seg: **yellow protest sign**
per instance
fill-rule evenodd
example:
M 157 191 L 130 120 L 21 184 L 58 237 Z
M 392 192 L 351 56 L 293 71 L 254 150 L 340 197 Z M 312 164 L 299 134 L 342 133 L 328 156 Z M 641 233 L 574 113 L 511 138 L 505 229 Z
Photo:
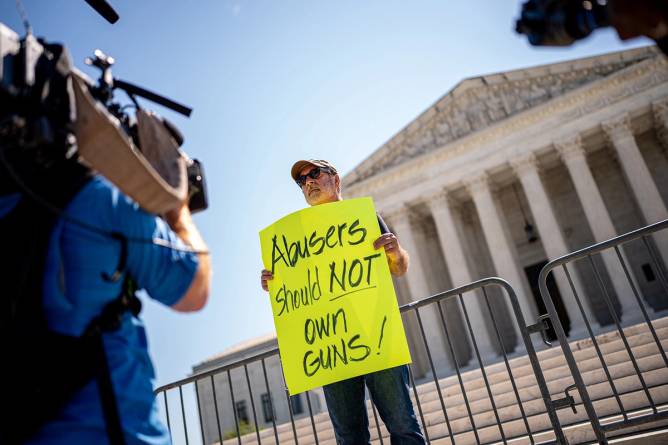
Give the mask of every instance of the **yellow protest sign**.
M 269 290 L 283 369 L 289 392 L 295 394 L 317 387 L 356 376 L 409 363 L 411 359 L 384 249 L 374 250 L 373 243 L 381 234 L 372 199 L 359 198 L 314 206 L 288 215 L 260 232 L 264 268 L 273 271 L 274 279 L 269 281 Z

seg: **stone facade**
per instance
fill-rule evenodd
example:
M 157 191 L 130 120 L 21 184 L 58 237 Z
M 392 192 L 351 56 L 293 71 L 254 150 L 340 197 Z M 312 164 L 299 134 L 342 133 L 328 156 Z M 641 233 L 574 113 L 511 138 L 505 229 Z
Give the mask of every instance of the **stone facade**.
M 342 179 L 345 197 L 372 196 L 379 211 L 411 255 L 412 267 L 407 276 L 396 281 L 400 305 L 486 276 L 497 275 L 509 281 L 517 293 L 523 316 L 531 324 L 544 309 L 537 291 L 535 272 L 546 262 L 576 250 L 657 221 L 668 219 L 668 144 L 668 62 L 653 46 L 466 80 L 452 90 Z M 639 320 L 641 314 L 630 285 L 639 289 L 650 316 L 668 308 L 656 268 L 645 246 L 628 244 L 620 253 L 630 266 L 632 279 L 629 283 L 615 252 L 593 258 L 596 271 L 586 262 L 577 262 L 567 276 L 561 269 L 553 274 L 555 291 L 563 309 L 562 319 L 572 339 L 585 334 L 585 316 L 596 331 L 614 322 L 595 272 L 600 276 L 614 308 L 625 325 Z M 489 310 L 479 302 L 467 309 L 482 357 L 497 361 L 502 351 L 491 326 Z M 436 313 L 422 315 L 439 374 L 452 372 L 453 361 L 441 346 L 443 329 Z M 510 307 L 500 299 L 493 299 L 505 351 L 522 350 Z M 428 372 L 416 325 L 407 320 L 417 377 Z M 660 263 L 668 264 L 668 234 L 656 234 L 651 241 Z M 455 353 L 460 364 L 466 364 L 473 356 L 469 338 Z M 464 326 L 461 311 L 453 305 L 449 321 Z M 572 287 L 583 302 L 580 312 Z M 534 231 L 537 239 L 528 240 Z

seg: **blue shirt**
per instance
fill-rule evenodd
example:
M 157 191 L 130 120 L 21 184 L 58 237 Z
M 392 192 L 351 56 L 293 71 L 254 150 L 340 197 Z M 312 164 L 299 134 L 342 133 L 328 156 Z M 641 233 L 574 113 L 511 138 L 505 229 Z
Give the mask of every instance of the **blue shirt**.
M 127 271 L 150 297 L 168 306 L 175 304 L 186 292 L 192 281 L 198 264 L 196 255 L 157 245 L 151 241 L 157 237 L 183 249 L 184 245 L 162 220 L 145 212 L 102 177 L 94 177 L 67 206 L 66 213 L 70 217 L 107 233 L 120 232 L 128 238 Z M 44 308 L 47 321 L 51 329 L 60 333 L 78 336 L 82 334 L 91 319 L 101 313 L 103 306 L 119 296 L 123 279 L 110 283 L 103 278 L 102 273 L 111 275 L 117 268 L 121 252 L 120 242 L 102 233 L 96 232 L 61 218 L 56 224 L 50 240 L 44 279 Z M 122 424 L 127 444 L 170 444 L 169 435 L 158 418 L 156 399 L 153 394 L 154 370 L 148 354 L 146 335 L 142 320 L 126 313 L 119 331 L 104 334 L 104 341 Z M 45 425 L 30 444 L 103 444 L 108 442 L 96 381 L 92 381 L 77 393 L 55 420 Z M 0 218 L 18 201 L 15 195 L 0 199 Z M 43 367 L 48 373 L 48 362 Z

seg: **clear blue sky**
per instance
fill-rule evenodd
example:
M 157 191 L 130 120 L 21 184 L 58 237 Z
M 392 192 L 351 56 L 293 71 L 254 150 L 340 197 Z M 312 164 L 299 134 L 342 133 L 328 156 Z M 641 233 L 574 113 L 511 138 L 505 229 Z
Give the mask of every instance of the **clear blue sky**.
M 593 55 L 650 43 L 644 39 L 621 45 L 614 32 L 605 32 L 567 49 L 535 49 L 511 30 L 521 2 L 512 0 L 455 1 L 439 0 L 384 1 L 266 0 L 109 0 L 122 17 L 116 25 L 109 25 L 81 0 L 23 0 L 36 35 L 68 44 L 78 67 L 83 68 L 83 59 L 97 47 L 116 58 L 115 76 L 137 83 L 194 107 L 190 120 L 156 107 L 178 125 L 186 136 L 185 150 L 205 163 L 210 196 L 210 209 L 195 218 L 213 254 L 214 275 L 211 301 L 203 312 L 193 315 L 178 314 L 155 304 L 146 304 L 144 314 L 159 385 L 186 376 L 194 364 L 236 343 L 273 330 L 270 304 L 258 281 L 261 267 L 258 232 L 275 220 L 304 206 L 301 194 L 288 175 L 291 164 L 299 158 L 327 158 L 345 174 L 450 89 L 467 77 Z M 22 33 L 13 0 L 4 0 L 0 6 L 0 20 Z

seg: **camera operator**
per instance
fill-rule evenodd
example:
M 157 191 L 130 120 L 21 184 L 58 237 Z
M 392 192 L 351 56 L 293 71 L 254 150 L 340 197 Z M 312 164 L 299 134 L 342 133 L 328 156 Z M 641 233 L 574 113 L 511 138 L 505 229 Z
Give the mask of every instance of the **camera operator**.
M 210 265 L 208 256 L 179 251 L 152 243 L 133 242 L 132 239 L 160 239 L 176 246 L 189 246 L 196 250 L 205 250 L 206 246 L 191 218 L 187 205 L 169 212 L 163 220 L 145 212 L 102 177 L 95 176 L 80 190 L 65 208 L 68 217 L 100 229 L 120 234 L 128 238 L 125 270 L 150 297 L 177 311 L 197 311 L 205 305 L 209 293 Z M 61 218 L 51 234 L 43 277 L 43 302 L 45 316 L 50 329 L 61 334 L 80 337 L 92 319 L 121 292 L 122 280 L 111 282 L 103 277 L 116 269 L 122 254 L 119 242 Z M 127 312 L 118 331 L 103 333 L 103 340 L 125 443 L 169 444 L 169 434 L 157 418 L 157 407 L 153 391 L 154 371 L 148 352 L 143 323 L 139 318 Z M 94 379 L 74 395 L 57 416 L 43 426 L 28 443 L 47 444 L 107 443 L 107 423 Z M 27 197 L 19 195 L 0 197 L 1 218 L 10 215 L 13 208 Z M 49 373 L 50 363 L 43 363 L 43 373 Z
M 145 210 L 124 192 L 124 183 L 116 184 L 93 170 L 76 155 L 77 143 L 80 149 L 85 138 L 74 137 L 73 123 L 92 119 L 73 97 L 71 61 L 65 47 L 43 42 L 34 45 L 28 35 L 12 58 L 16 70 L 0 80 L 0 229 L 3 251 L 0 257 L 0 280 L 3 284 L 3 297 L 0 309 L 0 339 L 6 359 L 0 370 L 0 379 L 8 384 L 3 397 L 8 412 L 0 418 L 0 444 L 170 444 L 169 433 L 159 420 L 153 388 L 154 373 L 136 291 L 143 290 L 151 298 L 181 313 L 202 310 L 209 296 L 211 269 L 207 248 L 191 217 L 192 199 L 180 197 L 164 209 L 162 217 Z M 92 136 L 110 155 L 97 169 L 112 172 L 132 172 L 127 178 L 141 185 L 137 165 L 149 165 L 138 160 L 135 146 L 119 144 L 112 153 L 107 134 L 116 128 L 109 119 L 107 128 L 97 123 Z M 11 45 L 18 40 L 0 25 L 0 36 Z M 38 50 L 34 64 L 29 64 L 30 47 Z M 150 189 L 141 187 L 151 197 Z

